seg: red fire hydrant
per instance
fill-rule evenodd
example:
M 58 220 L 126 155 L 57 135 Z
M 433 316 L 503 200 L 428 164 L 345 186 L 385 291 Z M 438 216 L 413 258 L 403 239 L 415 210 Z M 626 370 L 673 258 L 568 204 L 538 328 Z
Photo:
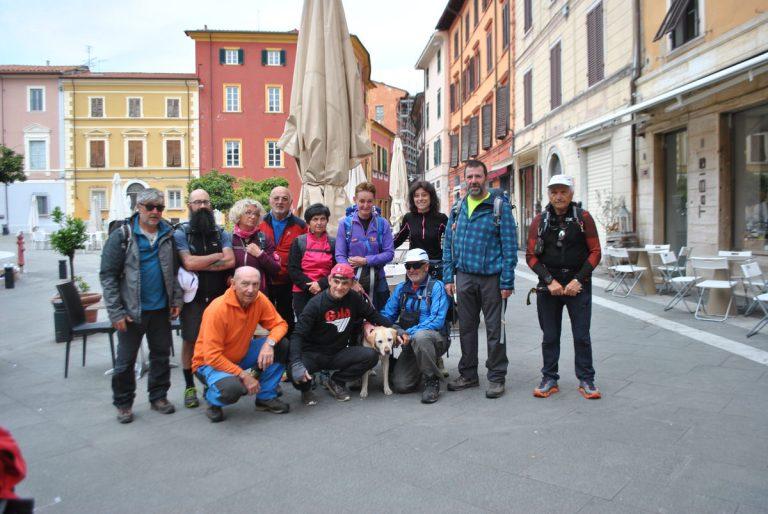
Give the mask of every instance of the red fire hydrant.
M 19 231 L 16 244 L 17 244 L 18 265 L 20 268 L 21 272 L 23 272 L 25 262 L 24 257 L 25 246 L 24 245 L 24 236 L 23 231 Z

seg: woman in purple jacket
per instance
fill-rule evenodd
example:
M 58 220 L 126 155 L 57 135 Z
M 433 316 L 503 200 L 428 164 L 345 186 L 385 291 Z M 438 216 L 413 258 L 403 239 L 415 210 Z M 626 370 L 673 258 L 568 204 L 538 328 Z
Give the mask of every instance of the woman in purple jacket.
M 272 239 L 259 230 L 259 225 L 265 210 L 259 201 L 248 199 L 243 199 L 236 202 L 229 211 L 229 218 L 234 224 L 232 239 L 233 249 L 235 257 L 235 268 L 247 265 L 258 269 L 262 276 L 260 289 L 262 293 L 267 293 L 267 278 L 276 276 L 280 269 L 280 257 L 275 251 L 275 245 Z
M 347 263 L 355 269 L 358 290 L 364 290 L 370 297 L 376 309 L 383 308 L 390 294 L 383 267 L 393 260 L 394 254 L 393 238 L 390 224 L 374 208 L 375 186 L 368 182 L 362 182 L 355 189 L 354 206 L 345 218 L 340 221 L 337 234 L 335 251 L 337 263 Z

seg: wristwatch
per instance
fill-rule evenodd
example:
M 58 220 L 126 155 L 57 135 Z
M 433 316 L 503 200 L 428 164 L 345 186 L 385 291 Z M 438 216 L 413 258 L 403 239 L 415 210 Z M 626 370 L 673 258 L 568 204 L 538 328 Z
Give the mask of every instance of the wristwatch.
M 266 341 L 266 342 L 270 347 L 274 348 L 274 347 L 276 343 L 274 340 L 268 338 Z

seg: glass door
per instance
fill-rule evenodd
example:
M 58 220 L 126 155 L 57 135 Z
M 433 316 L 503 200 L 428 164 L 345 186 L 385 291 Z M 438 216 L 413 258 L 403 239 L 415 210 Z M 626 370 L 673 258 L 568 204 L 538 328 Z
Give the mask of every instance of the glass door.
M 676 252 L 683 246 L 687 246 L 687 155 L 688 151 L 687 144 L 687 130 L 664 134 L 664 163 L 665 185 L 664 205 L 665 235 L 663 243 L 670 244 L 672 249 Z

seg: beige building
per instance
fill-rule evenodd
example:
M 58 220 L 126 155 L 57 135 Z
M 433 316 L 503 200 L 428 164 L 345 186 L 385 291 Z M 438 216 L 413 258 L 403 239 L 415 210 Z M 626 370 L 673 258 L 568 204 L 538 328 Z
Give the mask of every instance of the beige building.
M 637 28 L 633 0 L 515 0 L 515 74 L 514 143 L 515 193 L 521 246 L 525 246 L 528 229 L 533 218 L 547 202 L 545 190 L 547 181 L 553 174 L 564 173 L 575 177 L 576 199 L 597 219 L 601 240 L 605 242 L 605 227 L 614 220 L 603 212 L 606 204 L 620 205 L 623 201 L 631 210 L 632 186 L 632 128 L 630 124 L 589 125 L 590 121 L 631 106 L 632 100 L 633 60 Z

